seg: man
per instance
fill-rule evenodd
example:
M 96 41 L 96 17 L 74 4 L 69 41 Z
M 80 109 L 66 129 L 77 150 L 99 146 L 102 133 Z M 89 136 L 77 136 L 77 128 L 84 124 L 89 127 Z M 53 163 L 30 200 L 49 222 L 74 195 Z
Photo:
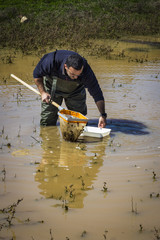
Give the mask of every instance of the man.
M 86 93 L 85 88 L 87 88 L 90 94 L 93 98 L 95 102 L 100 113 L 99 121 L 97 126 L 102 128 L 106 126 L 106 119 L 107 115 L 105 112 L 105 106 L 103 94 L 96 78 L 91 68 L 85 59 L 78 54 L 72 51 L 64 50 L 56 50 L 56 51 L 44 55 L 35 68 L 33 74 L 34 79 L 37 86 L 41 95 L 42 100 L 41 109 L 41 119 L 40 124 L 46 126 L 52 125 L 56 125 L 58 117 L 57 113 L 58 109 L 50 103 L 50 99 L 61 105 L 64 98 L 67 109 L 79 112 L 85 115 L 87 114 L 86 97 Z

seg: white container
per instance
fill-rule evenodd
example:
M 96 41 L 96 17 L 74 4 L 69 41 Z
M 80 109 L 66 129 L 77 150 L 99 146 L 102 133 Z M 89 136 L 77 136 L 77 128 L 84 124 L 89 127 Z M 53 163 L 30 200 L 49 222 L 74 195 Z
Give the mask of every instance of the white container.
M 84 129 L 83 133 L 79 136 L 86 137 L 84 136 L 91 137 L 102 138 L 109 135 L 111 131 L 112 130 L 107 128 L 103 128 L 93 127 L 85 126 Z

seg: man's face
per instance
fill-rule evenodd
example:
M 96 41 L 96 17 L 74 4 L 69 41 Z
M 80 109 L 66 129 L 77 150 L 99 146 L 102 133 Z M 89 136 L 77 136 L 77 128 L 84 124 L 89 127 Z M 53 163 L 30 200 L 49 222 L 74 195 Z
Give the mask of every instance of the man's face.
M 65 63 L 64 66 L 64 67 L 66 71 L 68 76 L 72 79 L 76 79 L 81 75 L 83 70 L 83 65 L 82 68 L 79 70 L 77 70 L 72 67 L 69 67 L 69 69 Z

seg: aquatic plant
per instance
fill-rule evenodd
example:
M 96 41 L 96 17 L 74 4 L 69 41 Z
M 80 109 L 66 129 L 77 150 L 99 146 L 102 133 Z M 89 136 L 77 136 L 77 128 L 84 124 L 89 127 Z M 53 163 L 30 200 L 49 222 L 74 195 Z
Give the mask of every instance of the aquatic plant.
M 5 166 L 2 171 L 3 175 L 2 177 L 2 181 L 5 182 L 6 176 L 6 171 Z
M 98 157 L 96 152 L 95 154 L 92 161 L 93 164 L 97 164 L 98 163 L 97 159 L 98 161 Z
M 107 239 L 107 236 L 108 230 L 105 230 L 103 235 L 104 239 Z
M 137 208 L 137 204 L 136 202 L 134 206 L 133 196 L 132 198 L 131 196 L 131 209 L 132 213 L 138 214 Z
M 156 180 L 156 174 L 153 170 L 152 174 L 153 172 L 153 178 L 152 176 L 153 180 Z
M 19 125 L 19 127 L 17 137 L 20 137 L 21 127 L 21 125 Z
M 108 191 L 107 184 L 108 183 L 104 182 L 102 190 L 103 192 L 107 192 Z
M 143 231 L 143 227 L 141 223 L 139 226 L 139 232 L 142 232 Z
M 51 236 L 50 240 L 54 240 L 52 233 L 52 229 L 50 229 L 50 238 Z
M 10 227 L 12 224 L 13 219 L 15 218 L 16 208 L 23 199 L 23 198 L 19 199 L 18 198 L 17 202 L 12 204 L 5 208 L 1 209 L 0 208 L 0 213 L 7 214 L 8 214 L 6 218 L 6 223 L 3 223 L 3 226 L 6 227 Z M 6 224 L 7 222 L 7 226 Z
M 36 139 L 35 137 L 31 136 L 31 138 L 33 138 L 36 142 L 41 144 L 43 142 L 41 141 Z
M 159 240 L 160 239 L 160 235 L 159 231 L 155 226 L 154 231 L 154 235 L 156 238 L 156 240 Z
M 150 193 L 150 198 L 154 197 L 155 198 L 159 198 L 160 196 L 160 194 L 159 193 L 155 193 L 154 192 Z
M 69 209 L 68 205 L 67 200 L 63 199 L 65 200 L 62 200 L 62 208 L 64 208 L 67 213 Z
M 81 235 L 81 237 L 85 237 L 87 233 L 87 232 L 88 231 L 84 230 Z
M 85 187 L 85 183 L 83 179 L 81 181 L 82 186 L 81 190 L 85 190 L 84 185 Z

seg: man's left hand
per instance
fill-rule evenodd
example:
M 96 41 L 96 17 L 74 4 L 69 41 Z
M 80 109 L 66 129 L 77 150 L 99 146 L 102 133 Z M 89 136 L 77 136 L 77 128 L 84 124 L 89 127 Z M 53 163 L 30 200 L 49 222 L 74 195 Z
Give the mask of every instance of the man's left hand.
M 104 128 L 106 125 L 106 118 L 101 116 L 99 119 L 98 127 L 100 128 Z

